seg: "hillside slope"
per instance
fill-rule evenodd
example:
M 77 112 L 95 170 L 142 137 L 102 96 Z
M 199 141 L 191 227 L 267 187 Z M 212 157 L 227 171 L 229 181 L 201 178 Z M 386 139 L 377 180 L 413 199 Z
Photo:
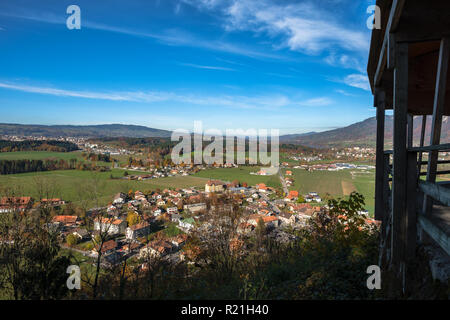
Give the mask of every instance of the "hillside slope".
M 353 124 L 349 126 L 332 130 L 304 135 L 288 135 L 280 137 L 280 142 L 287 143 L 299 144 L 314 147 L 333 147 L 356 146 L 363 146 L 374 147 L 376 143 L 376 117 L 372 117 L 360 122 Z M 386 116 L 385 127 L 385 145 L 392 145 L 393 133 L 393 116 Z M 442 130 L 441 142 L 446 143 L 450 142 L 450 121 L 449 117 L 444 117 L 443 121 Z M 414 122 L 414 142 L 416 145 L 420 141 L 421 125 L 422 122 L 421 117 L 415 117 Z M 431 128 L 431 118 L 429 115 L 427 122 L 425 144 L 429 144 Z
M 143 126 L 116 124 L 94 125 L 85 125 L 81 126 L 73 125 L 53 125 L 49 126 L 43 125 L 4 124 L 0 124 L 0 135 L 34 136 L 59 137 L 137 137 L 141 138 L 148 137 L 170 137 L 171 133 L 170 131 L 151 128 Z

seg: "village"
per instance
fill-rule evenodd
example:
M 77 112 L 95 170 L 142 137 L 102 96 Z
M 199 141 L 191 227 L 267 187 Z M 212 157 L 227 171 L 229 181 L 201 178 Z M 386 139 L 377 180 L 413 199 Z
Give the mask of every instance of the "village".
M 243 211 L 236 233 L 235 243 L 240 243 L 238 238 L 251 236 L 259 224 L 263 224 L 268 236 L 276 241 L 287 242 L 295 239 L 292 230 L 300 230 L 313 215 L 329 209 L 327 205 L 312 205 L 311 202 L 322 202 L 315 191 L 301 196 L 298 191 L 290 191 L 284 196 L 279 196 L 276 191 L 262 183 L 245 187 L 235 183 L 227 183 L 217 180 L 209 180 L 202 191 L 195 187 L 180 189 L 166 189 L 159 192 L 154 191 L 146 194 L 137 190 L 116 194 L 106 207 L 88 210 L 84 218 L 74 215 L 55 214 L 47 224 L 50 229 L 58 232 L 62 247 L 82 254 L 87 257 L 96 258 L 101 250 L 102 267 L 112 266 L 126 259 L 132 259 L 138 262 L 153 257 L 163 258 L 172 263 L 176 263 L 185 260 L 194 263 L 198 251 L 192 249 L 184 250 L 184 246 L 193 232 L 208 232 L 215 223 L 208 218 L 208 212 L 219 210 L 233 210 L 234 204 Z M 0 212 L 37 210 L 43 207 L 50 208 L 55 212 L 67 203 L 61 199 L 42 199 L 36 202 L 30 197 L 3 197 L 0 201 Z M 360 212 L 369 224 L 376 222 L 367 216 L 367 212 Z M 105 241 L 99 246 L 98 237 L 106 234 Z M 223 201 L 214 206 L 214 201 L 219 196 Z M 140 267 L 145 267 L 145 263 L 141 263 Z M 94 223 L 89 226 L 88 220 Z

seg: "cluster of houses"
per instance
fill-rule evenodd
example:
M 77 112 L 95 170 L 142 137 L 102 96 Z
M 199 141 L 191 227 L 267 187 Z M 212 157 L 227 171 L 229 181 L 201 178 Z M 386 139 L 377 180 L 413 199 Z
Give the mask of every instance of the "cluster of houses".
M 42 199 L 39 201 L 35 201 L 32 197 L 26 196 L 21 197 L 4 197 L 0 198 L 0 213 L 4 213 L 16 211 L 23 212 L 29 210 L 37 209 L 44 206 L 47 207 L 52 207 L 57 208 L 65 204 L 64 200 L 58 198 L 50 199 Z
M 145 180 L 168 177 L 179 176 L 187 176 L 196 173 L 201 170 L 205 170 L 209 168 L 234 168 L 239 166 L 231 163 L 226 163 L 222 164 L 218 163 L 219 164 L 199 165 L 168 165 L 161 167 L 157 167 L 154 165 L 150 165 L 150 167 L 128 166 L 124 167 L 124 169 L 132 171 L 147 172 L 144 174 L 128 175 L 123 177 L 123 179 L 132 180 Z
M 365 170 L 374 169 L 375 167 L 376 166 L 368 165 L 357 165 L 349 163 L 334 163 L 330 164 L 319 164 L 307 165 L 305 164 L 293 166 L 294 169 L 302 169 L 310 171 L 310 172 L 315 171 L 338 171 L 348 169 L 354 169 Z

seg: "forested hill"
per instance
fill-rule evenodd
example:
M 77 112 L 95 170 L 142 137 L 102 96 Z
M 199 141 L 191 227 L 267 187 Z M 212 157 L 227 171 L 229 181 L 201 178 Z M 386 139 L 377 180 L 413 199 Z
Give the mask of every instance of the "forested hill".
M 92 125 L 85 125 L 81 126 L 75 125 L 35 125 L 13 124 L 0 124 L 0 135 L 33 136 L 58 137 L 140 137 L 168 137 L 172 136 L 170 131 L 151 128 L 143 126 L 116 124 Z
M 40 141 L 31 140 L 19 141 L 12 141 L 0 140 L 0 152 L 6 152 L 29 151 L 41 151 L 64 152 L 68 152 L 75 151 L 79 149 L 77 145 L 73 143 L 65 141 L 56 141 L 52 140 Z

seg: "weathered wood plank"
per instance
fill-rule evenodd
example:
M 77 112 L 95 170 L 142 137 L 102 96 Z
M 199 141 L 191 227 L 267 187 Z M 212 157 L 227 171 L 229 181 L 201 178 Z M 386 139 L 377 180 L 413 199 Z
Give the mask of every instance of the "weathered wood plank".
M 425 115 L 422 116 L 421 132 L 420 143 L 420 147 L 423 147 L 425 138 L 426 126 L 427 116 Z M 418 172 L 421 172 L 423 155 L 423 152 L 419 152 L 418 168 Z
M 415 255 L 417 232 L 416 206 L 417 192 L 418 175 L 417 166 L 417 152 L 408 152 L 408 156 L 407 179 L 407 221 L 407 229 L 406 256 L 409 260 L 413 259 Z
M 430 145 L 439 145 L 441 136 L 442 119 L 444 112 L 444 107 L 446 90 L 448 66 L 450 55 L 450 38 L 444 38 L 441 42 L 439 55 L 434 102 L 433 107 L 433 112 Z M 438 150 L 434 150 L 429 153 L 428 160 L 427 181 L 432 182 L 436 182 L 436 175 L 438 156 Z M 424 205 L 423 209 L 427 214 L 432 210 L 432 200 L 427 197 L 424 200 Z
M 441 145 L 436 145 L 420 147 L 415 147 L 408 149 L 411 151 L 420 152 L 441 151 L 446 151 L 450 150 L 450 144 L 439 144 Z
M 413 146 L 413 133 L 414 119 L 412 114 L 408 114 L 407 119 L 407 128 L 408 132 L 407 139 L 407 144 L 408 148 L 412 148 Z
M 376 94 L 377 112 L 377 128 L 376 151 L 376 174 L 375 197 L 375 220 L 383 220 L 383 216 L 385 215 L 384 196 L 383 186 L 384 180 L 384 140 L 385 118 L 385 92 L 382 90 L 377 90 Z
M 429 219 L 423 215 L 418 215 L 418 222 L 419 224 L 426 233 L 449 255 L 450 255 L 450 243 L 449 236 L 442 230 L 438 227 Z
M 437 201 L 438 201 L 447 206 L 450 206 L 450 189 L 436 183 L 429 182 L 425 181 L 419 181 L 419 189 L 425 194 L 430 197 L 431 197 Z
M 395 50 L 396 54 L 396 64 L 394 74 L 394 142 L 393 165 L 393 185 L 392 183 L 393 205 L 392 236 L 392 261 L 394 265 L 400 266 L 401 262 L 405 260 L 406 228 L 407 221 L 406 212 L 406 189 L 407 181 L 406 177 L 407 159 L 407 150 L 406 146 L 407 140 L 406 132 L 407 128 L 408 84 L 408 43 L 397 43 Z
M 377 67 L 374 78 L 374 85 L 378 86 L 380 82 L 385 68 L 387 63 L 387 55 L 385 52 L 388 45 L 390 34 L 392 32 L 396 29 L 406 0 L 393 0 L 388 22 L 386 28 L 385 32 L 382 46 Z M 391 45 L 390 51 L 393 52 L 395 51 L 395 45 L 393 46 Z M 390 68 L 394 67 L 394 65 L 390 63 Z M 395 64 L 395 58 L 394 61 Z

